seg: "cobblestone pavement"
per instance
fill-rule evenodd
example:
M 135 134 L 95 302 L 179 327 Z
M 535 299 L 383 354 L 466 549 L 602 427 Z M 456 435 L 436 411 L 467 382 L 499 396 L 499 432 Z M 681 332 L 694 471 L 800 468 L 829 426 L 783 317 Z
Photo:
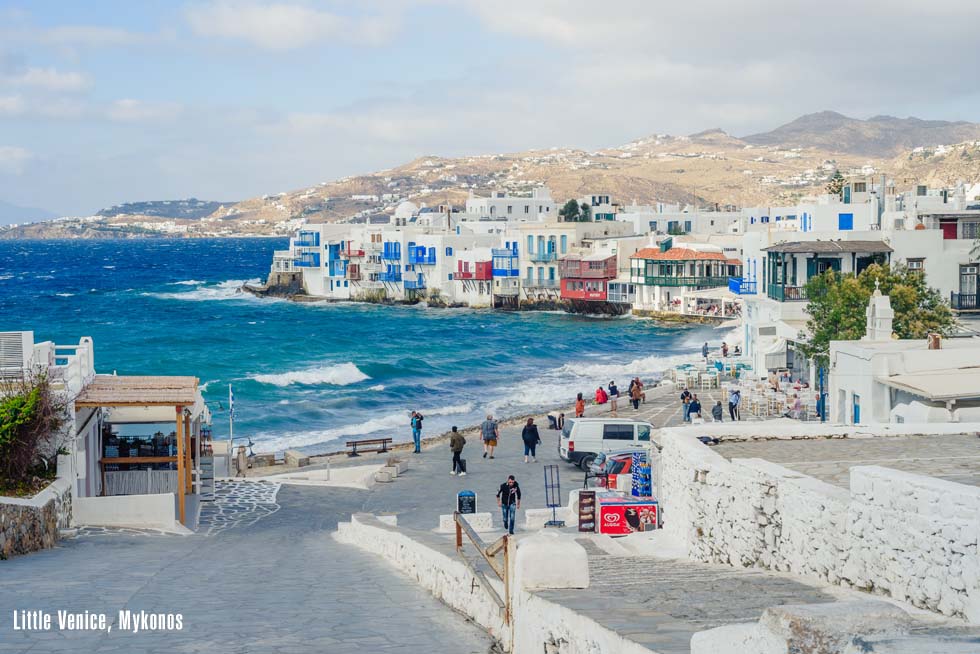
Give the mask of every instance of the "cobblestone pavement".
M 0 562 L 0 653 L 61 654 L 87 653 L 168 654 L 195 653 L 307 653 L 428 652 L 462 654 L 488 651 L 489 641 L 480 629 L 448 609 L 384 562 L 332 539 L 337 522 L 362 509 L 366 491 L 283 486 L 276 499 L 281 509 L 256 521 L 207 536 L 199 535 L 159 537 L 121 532 L 100 537 L 68 539 L 57 548 Z M 158 613 L 178 612 L 184 615 L 183 631 L 127 633 L 116 627 L 110 632 L 13 632 L 12 612 L 22 610 L 105 612 L 113 622 L 120 609 Z
M 230 528 L 248 526 L 263 518 L 276 512 L 280 507 L 275 501 L 281 485 L 273 482 L 236 479 L 231 481 L 215 481 L 215 498 L 213 502 L 202 502 L 198 528 L 198 532 L 211 536 Z
M 849 486 L 849 468 L 860 465 L 876 465 L 939 478 L 980 487 L 980 437 L 971 435 L 946 435 L 892 436 L 869 439 L 835 439 L 777 440 L 742 442 L 726 442 L 714 447 L 715 451 L 728 458 L 761 458 L 844 488 Z

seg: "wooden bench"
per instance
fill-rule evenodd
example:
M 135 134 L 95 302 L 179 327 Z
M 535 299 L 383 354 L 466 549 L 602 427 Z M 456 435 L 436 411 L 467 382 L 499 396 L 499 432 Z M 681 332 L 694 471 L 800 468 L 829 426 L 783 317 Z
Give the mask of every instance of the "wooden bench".
M 347 453 L 349 457 L 355 457 L 360 455 L 359 450 L 371 452 L 386 452 L 390 449 L 389 446 L 392 442 L 392 438 L 377 438 L 375 439 L 367 439 L 347 441 L 346 446 L 352 448 L 351 452 Z

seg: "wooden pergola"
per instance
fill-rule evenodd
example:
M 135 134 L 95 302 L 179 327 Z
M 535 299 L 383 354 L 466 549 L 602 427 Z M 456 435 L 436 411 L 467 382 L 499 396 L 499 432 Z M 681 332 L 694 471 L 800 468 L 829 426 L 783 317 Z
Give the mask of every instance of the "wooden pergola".
M 195 405 L 198 398 L 199 378 L 186 376 L 130 376 L 96 375 L 93 381 L 84 387 L 74 402 L 76 408 L 149 407 L 174 407 L 175 415 L 177 450 L 176 456 L 124 457 L 100 458 L 102 475 L 102 492 L 105 493 L 105 466 L 115 464 L 134 464 L 177 463 L 177 490 L 179 517 L 181 524 L 186 523 L 185 495 L 192 491 L 190 438 L 191 432 L 191 420 L 184 410 Z

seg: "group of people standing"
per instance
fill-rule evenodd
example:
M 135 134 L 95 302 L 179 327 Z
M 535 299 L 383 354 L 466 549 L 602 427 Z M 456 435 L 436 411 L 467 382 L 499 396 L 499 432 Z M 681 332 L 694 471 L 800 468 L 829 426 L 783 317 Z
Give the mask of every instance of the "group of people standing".
M 622 396 L 615 381 L 610 381 L 606 388 L 599 386 L 595 393 L 595 405 L 610 404 L 610 413 L 613 417 L 618 415 L 618 400 Z M 643 384 L 638 377 L 634 377 L 630 382 L 626 395 L 627 400 L 633 405 L 634 410 L 638 410 L 640 402 L 646 402 L 646 396 Z M 575 417 L 584 417 L 585 403 L 583 395 L 579 392 L 576 402 Z
M 692 422 L 694 418 L 702 418 L 702 406 L 697 394 L 692 394 L 689 389 L 684 387 L 680 395 L 680 399 L 682 404 L 683 416 L 683 422 Z M 740 421 L 739 407 L 741 400 L 741 395 L 739 389 L 733 389 L 729 392 L 728 401 L 729 414 L 732 421 Z M 713 420 L 719 422 L 723 421 L 724 410 L 722 405 L 722 401 L 718 400 L 715 405 L 711 408 L 711 415 Z

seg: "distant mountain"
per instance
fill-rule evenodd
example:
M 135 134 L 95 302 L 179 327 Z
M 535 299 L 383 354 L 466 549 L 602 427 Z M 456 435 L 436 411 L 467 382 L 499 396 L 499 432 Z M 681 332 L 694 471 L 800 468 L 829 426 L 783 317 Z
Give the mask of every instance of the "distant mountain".
M 23 207 L 0 201 L 0 225 L 5 225 L 48 220 L 57 217 L 57 215 L 49 211 L 37 208 Z
M 100 210 L 97 215 L 105 217 L 113 217 L 123 215 L 131 215 L 150 216 L 159 218 L 184 219 L 198 219 L 208 216 L 225 204 L 235 204 L 210 201 L 204 201 L 193 198 L 182 200 L 148 201 L 126 203 Z
M 754 145 L 778 146 L 786 148 L 814 148 L 835 152 L 874 157 L 894 157 L 903 151 L 922 146 L 926 147 L 963 142 L 980 138 L 980 124 L 961 121 L 956 122 L 925 120 L 912 117 L 903 119 L 885 115 L 875 116 L 866 120 L 852 118 L 833 111 L 823 111 L 800 117 L 769 132 L 746 136 L 741 140 Z

